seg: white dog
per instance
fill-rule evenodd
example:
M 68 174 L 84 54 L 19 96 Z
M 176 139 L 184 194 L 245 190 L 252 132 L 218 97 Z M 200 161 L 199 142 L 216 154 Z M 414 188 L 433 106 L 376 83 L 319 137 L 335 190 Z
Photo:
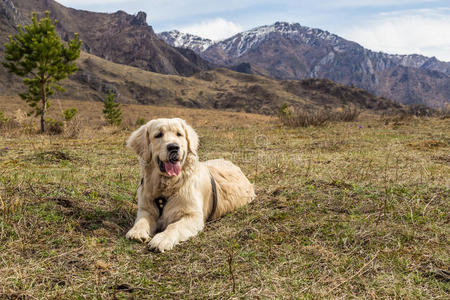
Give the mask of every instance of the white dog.
M 198 161 L 197 150 L 199 141 L 197 133 L 182 119 L 154 119 L 133 132 L 126 144 L 137 153 L 141 167 L 141 183 L 138 189 L 138 211 L 134 226 L 126 233 L 126 238 L 142 241 L 147 241 L 154 235 L 149 243 L 149 247 L 163 252 L 171 249 L 178 243 L 194 236 L 203 229 L 206 220 L 217 218 L 232 210 L 251 202 L 255 196 L 253 186 L 238 167 L 228 161 L 220 159 L 203 162 Z

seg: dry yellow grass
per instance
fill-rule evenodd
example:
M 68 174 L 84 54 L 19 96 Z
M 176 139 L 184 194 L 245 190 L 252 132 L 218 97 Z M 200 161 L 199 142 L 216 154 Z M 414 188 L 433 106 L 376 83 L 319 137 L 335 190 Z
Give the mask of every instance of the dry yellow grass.
M 121 298 L 274 298 L 399 298 L 448 299 L 450 291 L 449 278 L 450 228 L 449 224 L 450 120 L 412 118 L 393 122 L 374 115 L 361 115 L 358 122 L 334 123 L 324 127 L 284 128 L 275 118 L 251 114 L 131 105 L 123 106 L 126 123 L 123 128 L 105 127 L 100 115 L 101 103 L 53 100 L 52 117 L 58 117 L 64 108 L 78 107 L 84 131 L 75 139 L 37 134 L 22 127 L 0 132 L 0 254 L 0 298 L 108 299 Z M 151 253 L 141 244 L 128 241 L 123 237 L 133 221 L 135 210 L 135 191 L 140 177 L 135 156 L 123 146 L 138 117 L 148 119 L 160 116 L 175 116 L 187 119 L 197 130 L 201 138 L 200 159 L 226 157 L 239 165 L 256 186 L 257 199 L 250 205 L 207 225 L 205 231 L 164 254 Z M 0 98 L 0 109 L 10 118 L 25 104 L 16 99 Z
M 214 110 L 200 109 L 191 109 L 178 106 L 167 107 L 132 104 L 122 104 L 123 118 L 123 127 L 130 127 L 134 128 L 138 119 L 141 118 L 148 120 L 159 117 L 174 117 L 183 115 L 185 119 L 195 126 L 200 126 L 210 124 L 217 126 L 225 126 L 231 124 L 242 124 L 252 119 L 251 123 L 256 125 L 275 121 L 274 117 L 257 114 L 253 114 L 238 112 L 230 112 Z M 77 115 L 86 128 L 97 128 L 105 125 L 105 120 L 102 112 L 103 106 L 103 102 L 82 101 L 72 100 L 50 99 L 51 107 L 48 113 L 48 117 L 56 119 L 63 120 L 63 111 L 72 108 L 77 108 L 78 112 Z M 0 108 L 9 118 L 14 117 L 17 111 L 27 112 L 28 108 L 23 100 L 15 96 L 0 96 Z

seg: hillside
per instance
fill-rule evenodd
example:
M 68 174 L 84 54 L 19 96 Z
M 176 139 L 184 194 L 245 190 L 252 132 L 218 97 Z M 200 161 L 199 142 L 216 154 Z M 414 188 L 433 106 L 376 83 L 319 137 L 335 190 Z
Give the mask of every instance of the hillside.
M 267 114 L 276 114 L 284 103 L 297 107 L 310 108 L 326 107 L 335 108 L 351 105 L 359 108 L 382 112 L 402 110 L 403 106 L 386 99 L 377 97 L 361 89 L 348 87 L 326 80 L 315 80 L 318 84 L 310 84 L 310 81 L 281 81 L 261 76 L 244 74 L 225 69 L 219 69 L 201 72 L 189 77 L 184 77 L 154 73 L 131 67 L 109 62 L 95 56 L 83 53 L 78 62 L 80 69 L 71 79 L 64 82 L 67 92 L 62 94 L 58 94 L 57 97 L 101 101 L 108 90 L 117 91 L 120 102 L 147 104 L 165 106 L 181 106 L 195 108 L 212 108 L 237 111 L 243 111 Z
M 123 109 L 127 129 L 105 127 L 100 117 L 102 103 L 66 100 L 53 102 L 51 113 L 53 118 L 65 108 L 78 107 L 82 132 L 75 138 L 34 134 L 29 119 L 23 117 L 9 130 L 0 129 L 0 299 L 202 299 L 257 298 L 274 299 L 307 298 L 316 299 L 333 298 L 382 299 L 394 298 L 447 299 L 449 291 L 449 186 L 450 158 L 449 119 L 409 119 L 393 122 L 379 116 L 362 115 L 357 122 L 333 124 L 327 127 L 285 128 L 274 117 L 208 110 L 137 105 L 125 105 Z M 206 225 L 202 233 L 161 254 L 149 252 L 143 244 L 125 240 L 125 234 L 133 223 L 136 212 L 136 191 L 139 181 L 139 166 L 135 155 L 123 146 L 138 118 L 170 117 L 183 117 L 196 129 L 200 137 L 200 160 L 223 157 L 235 162 L 255 185 L 257 197 L 251 204 Z M 14 121 L 17 107 L 25 107 L 23 101 L 0 98 L 0 109 Z
M 178 32 L 171 32 L 159 33 L 160 37 L 170 44 L 175 42 L 178 47 L 187 47 L 194 50 L 207 60 L 230 67 L 236 70 L 236 66 L 246 63 L 249 67 L 240 71 L 266 75 L 279 79 L 326 78 L 347 85 L 353 85 L 367 90 L 377 95 L 392 99 L 407 104 L 424 104 L 434 107 L 442 107 L 450 102 L 450 62 L 442 62 L 433 57 L 431 58 L 420 55 L 394 55 L 368 50 L 356 43 L 342 38 L 336 35 L 320 29 L 312 28 L 295 23 L 278 22 L 274 24 L 258 27 L 235 35 L 229 38 L 211 45 L 206 41 L 188 34 L 184 35 Z
M 66 7 L 52 0 L 5 0 L 0 3 L 3 7 L 14 6 L 20 15 L 21 20 L 30 20 L 33 12 L 39 12 L 39 16 L 46 10 L 50 11 L 50 18 L 60 20 L 57 29 L 62 39 L 68 40 L 77 32 L 83 41 L 83 50 L 87 52 L 114 62 L 133 66 L 154 72 L 187 76 L 199 71 L 209 69 L 209 64 L 192 51 L 186 55 L 184 51 L 180 51 L 160 40 L 146 21 L 146 13 L 140 12 L 136 15 L 130 15 L 122 11 L 110 14 L 78 10 Z M 5 40 L 0 40 L 2 45 Z

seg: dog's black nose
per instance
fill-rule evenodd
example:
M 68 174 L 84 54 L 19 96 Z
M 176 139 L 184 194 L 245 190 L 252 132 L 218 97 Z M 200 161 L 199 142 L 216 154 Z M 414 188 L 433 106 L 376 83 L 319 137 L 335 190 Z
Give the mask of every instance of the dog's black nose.
M 180 149 L 179 145 L 175 143 L 172 143 L 167 145 L 167 150 L 170 152 L 176 152 Z

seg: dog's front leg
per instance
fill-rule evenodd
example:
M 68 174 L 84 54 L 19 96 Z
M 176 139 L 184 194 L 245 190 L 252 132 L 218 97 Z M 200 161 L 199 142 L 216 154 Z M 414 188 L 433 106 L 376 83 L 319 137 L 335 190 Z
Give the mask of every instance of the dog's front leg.
M 142 242 L 149 241 L 150 237 L 156 230 L 156 219 L 151 212 L 145 207 L 139 207 L 138 210 L 136 219 L 133 227 L 126 233 L 126 238 L 136 240 Z
M 162 232 L 155 235 L 150 242 L 149 245 L 150 248 L 159 250 L 161 252 L 172 249 L 175 245 L 182 241 L 184 241 L 195 235 L 203 229 L 204 225 L 203 216 L 201 212 L 194 212 L 184 216 L 177 221 L 168 225 L 166 229 Z

